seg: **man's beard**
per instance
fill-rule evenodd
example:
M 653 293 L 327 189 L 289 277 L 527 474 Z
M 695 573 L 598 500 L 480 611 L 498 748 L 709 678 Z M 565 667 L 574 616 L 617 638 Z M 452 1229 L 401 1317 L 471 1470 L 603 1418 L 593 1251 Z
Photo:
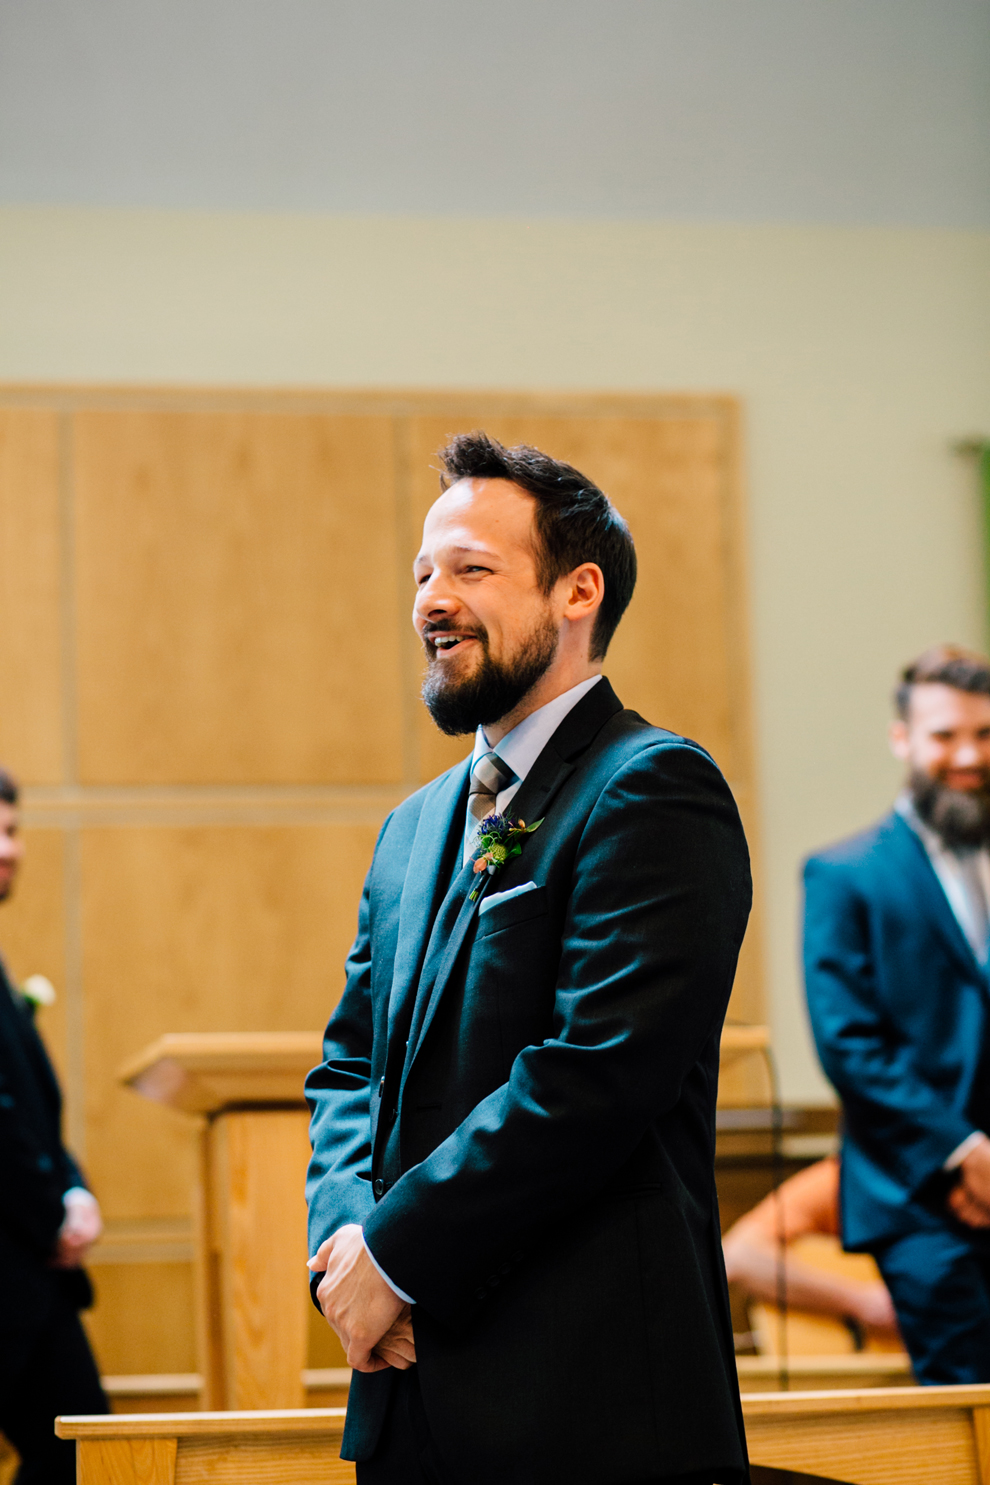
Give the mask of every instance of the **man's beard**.
M 909 788 L 917 814 L 940 838 L 948 849 L 981 847 L 990 843 L 990 778 L 985 779 L 984 785 L 979 790 L 967 791 L 952 789 L 940 780 L 919 770 L 913 770 L 909 779 Z
M 461 679 L 445 672 L 450 663 L 438 659 L 427 643 L 428 669 L 422 688 L 422 696 L 434 722 L 442 732 L 452 736 L 466 734 L 509 715 L 547 671 L 556 655 L 559 634 L 550 613 L 515 655 L 505 661 L 496 661 L 489 652 L 487 631 L 482 624 L 470 632 L 483 649 L 481 659 L 473 673 Z M 440 624 L 430 629 L 431 634 L 453 629 L 453 625 Z

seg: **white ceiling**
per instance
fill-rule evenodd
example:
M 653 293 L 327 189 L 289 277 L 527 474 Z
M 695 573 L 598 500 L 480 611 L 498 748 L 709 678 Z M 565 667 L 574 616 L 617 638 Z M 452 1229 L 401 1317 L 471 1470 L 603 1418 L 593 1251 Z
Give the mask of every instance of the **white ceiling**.
M 990 225 L 990 0 L 0 0 L 0 202 L 378 213 L 537 215 L 909 224 L 963 227 Z

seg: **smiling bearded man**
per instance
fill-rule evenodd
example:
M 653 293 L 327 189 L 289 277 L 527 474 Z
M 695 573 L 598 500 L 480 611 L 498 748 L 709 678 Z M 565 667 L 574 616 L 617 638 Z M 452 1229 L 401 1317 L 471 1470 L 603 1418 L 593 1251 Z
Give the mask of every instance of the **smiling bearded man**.
M 343 1454 L 358 1461 L 358 1485 L 649 1485 L 736 1485 L 746 1466 L 713 1175 L 719 1037 L 752 895 L 746 845 L 731 793 L 705 750 L 624 710 L 601 671 L 605 651 L 634 590 L 636 557 L 627 527 L 603 493 L 571 467 L 526 446 L 508 450 L 481 433 L 457 437 L 442 453 L 443 492 L 428 514 L 415 570 L 414 623 L 429 660 L 423 696 L 437 725 L 450 734 L 475 732 L 473 755 L 404 802 L 384 823 L 367 880 L 343 996 L 326 1032 L 325 1060 L 306 1080 L 314 1151 L 308 1182 L 314 1296 L 344 1345 L 353 1374 Z M 604 1347 L 606 1365 L 588 1365 L 592 1346 Z
M 805 868 L 805 976 L 810 1015 L 823 1066 L 843 1100 L 842 1233 L 847 1247 L 872 1253 L 889 1290 L 917 1381 L 928 1385 L 990 1382 L 990 661 L 958 646 L 938 644 L 903 670 L 890 737 L 893 752 L 907 767 L 906 785 L 890 813 L 870 829 L 809 858 Z

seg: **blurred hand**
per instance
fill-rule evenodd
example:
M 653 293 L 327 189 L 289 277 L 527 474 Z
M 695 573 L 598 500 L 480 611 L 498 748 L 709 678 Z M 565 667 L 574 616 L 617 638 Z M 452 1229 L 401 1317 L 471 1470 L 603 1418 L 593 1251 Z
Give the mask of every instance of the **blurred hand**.
M 55 1254 L 52 1266 L 67 1269 L 81 1266 L 91 1246 L 101 1236 L 103 1227 L 99 1204 L 91 1194 L 81 1189 L 74 1189 L 66 1193 L 64 1198 L 65 1216 L 57 1238 Z
M 884 1283 L 878 1281 L 858 1286 L 862 1292 L 857 1296 L 856 1309 L 853 1317 L 866 1329 L 895 1332 L 897 1328 L 896 1316 L 890 1295 Z
M 957 1219 L 973 1228 L 990 1228 L 990 1210 L 972 1196 L 964 1183 L 961 1182 L 950 1191 L 947 1201 L 950 1210 Z
M 990 1227 L 990 1138 L 984 1138 L 964 1159 L 959 1168 L 960 1182 L 949 1195 L 948 1202 L 950 1209 L 958 1219 L 970 1226 L 979 1228 Z
M 374 1372 L 389 1366 L 406 1369 L 415 1362 L 409 1306 L 400 1299 L 381 1276 L 368 1255 L 360 1225 L 348 1223 L 323 1243 L 307 1264 L 311 1271 L 325 1273 L 316 1292 L 325 1317 L 340 1339 L 349 1365 L 357 1371 Z

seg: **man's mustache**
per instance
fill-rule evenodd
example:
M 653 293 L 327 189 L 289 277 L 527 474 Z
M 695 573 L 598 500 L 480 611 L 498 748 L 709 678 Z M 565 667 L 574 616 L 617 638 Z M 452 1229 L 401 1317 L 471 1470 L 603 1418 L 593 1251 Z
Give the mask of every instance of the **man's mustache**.
M 421 637 L 424 645 L 430 654 L 430 642 L 433 636 L 445 633 L 455 632 L 478 640 L 483 646 L 487 645 L 488 638 L 487 629 L 483 626 L 472 628 L 457 624 L 452 621 L 439 621 L 424 628 Z

